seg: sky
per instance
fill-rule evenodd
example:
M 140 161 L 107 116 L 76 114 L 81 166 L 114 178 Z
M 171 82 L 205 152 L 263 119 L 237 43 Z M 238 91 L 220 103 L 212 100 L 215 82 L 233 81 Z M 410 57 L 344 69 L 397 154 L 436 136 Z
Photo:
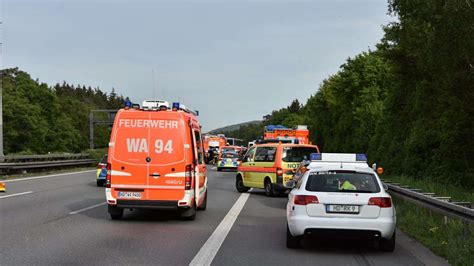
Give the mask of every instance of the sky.
M 180 102 L 200 112 L 200 121 L 205 131 L 220 127 L 247 121 L 258 120 L 273 110 L 288 106 L 294 98 L 304 102 L 317 91 L 322 81 L 337 72 L 346 59 L 374 47 L 383 36 L 382 26 L 396 19 L 387 15 L 387 2 L 383 0 L 271 1 L 247 1 L 227 0 L 187 1 L 63 0 L 3 0 L 1 7 L 2 68 L 18 67 L 27 72 L 34 78 L 51 85 L 64 81 L 69 83 L 97 87 L 109 92 L 114 88 L 116 93 L 128 96 L 136 103 L 155 98 Z

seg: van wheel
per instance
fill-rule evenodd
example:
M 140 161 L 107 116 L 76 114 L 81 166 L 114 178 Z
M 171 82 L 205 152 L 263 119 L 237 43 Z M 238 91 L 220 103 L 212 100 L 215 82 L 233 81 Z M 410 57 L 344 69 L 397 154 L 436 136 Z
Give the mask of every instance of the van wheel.
M 103 181 L 102 180 L 98 180 L 96 181 L 97 187 L 100 187 L 104 185 Z
M 390 239 L 381 238 L 379 241 L 379 249 L 382 251 L 389 252 L 393 252 L 395 248 L 396 236 L 396 234 L 395 231 Z
M 299 236 L 292 236 L 287 223 L 287 229 L 286 242 L 287 248 L 293 249 L 300 248 L 301 246 L 301 237 Z
M 207 206 L 208 190 L 206 189 L 204 201 L 202 202 L 201 206 L 198 207 L 198 210 L 206 210 Z
M 119 208 L 115 206 L 108 205 L 108 211 L 110 215 L 112 220 L 121 220 L 123 217 L 124 209 L 120 208 Z
M 194 203 L 193 207 L 190 208 L 186 210 L 181 213 L 181 219 L 184 220 L 190 221 L 195 220 L 196 216 L 196 207 Z
M 243 193 L 247 192 L 249 189 L 249 187 L 244 186 L 244 183 L 242 178 L 239 174 L 236 178 L 236 188 L 238 192 Z
M 264 187 L 266 196 L 270 197 L 274 196 L 274 189 L 272 184 L 270 180 L 271 179 L 266 178 L 264 183 Z

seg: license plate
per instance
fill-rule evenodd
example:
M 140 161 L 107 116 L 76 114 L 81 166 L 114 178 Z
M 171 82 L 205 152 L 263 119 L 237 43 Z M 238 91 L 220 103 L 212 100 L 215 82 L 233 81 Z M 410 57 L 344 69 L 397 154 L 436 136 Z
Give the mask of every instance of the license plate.
M 141 197 L 141 192 L 118 192 L 118 196 L 119 198 L 130 199 L 140 199 Z
M 359 206 L 355 205 L 326 205 L 326 212 L 331 213 L 359 213 Z

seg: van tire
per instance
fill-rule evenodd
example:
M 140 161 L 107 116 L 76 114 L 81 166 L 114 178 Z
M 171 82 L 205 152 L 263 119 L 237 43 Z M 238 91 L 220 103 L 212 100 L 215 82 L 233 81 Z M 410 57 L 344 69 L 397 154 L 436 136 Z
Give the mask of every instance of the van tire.
M 124 209 L 120 208 L 119 208 L 115 206 L 108 205 L 108 211 L 110 215 L 112 220 L 121 220 L 123 217 Z
M 274 196 L 275 192 L 274 194 L 274 189 L 273 185 L 268 177 L 267 177 L 264 182 L 265 195 L 269 197 L 270 197 Z
M 196 212 L 197 212 L 195 204 L 192 207 L 186 210 L 181 213 L 181 219 L 183 220 L 190 221 L 195 220 L 196 216 Z
M 207 206 L 208 191 L 206 188 L 205 196 L 204 200 L 198 208 L 198 210 L 206 210 Z
M 396 235 L 395 230 L 391 238 L 389 239 L 381 238 L 379 241 L 379 249 L 382 251 L 389 252 L 393 252 L 395 248 L 396 239 Z
M 237 174 L 236 181 L 236 188 L 238 192 L 243 193 L 248 192 L 249 188 L 249 187 L 244 186 L 244 183 L 242 178 L 240 174 L 238 176 Z
M 286 244 L 287 248 L 292 249 L 296 249 L 301 247 L 301 237 L 291 235 L 289 228 L 287 223 L 287 227 Z
M 98 180 L 96 181 L 97 187 L 103 187 L 105 183 L 103 180 Z

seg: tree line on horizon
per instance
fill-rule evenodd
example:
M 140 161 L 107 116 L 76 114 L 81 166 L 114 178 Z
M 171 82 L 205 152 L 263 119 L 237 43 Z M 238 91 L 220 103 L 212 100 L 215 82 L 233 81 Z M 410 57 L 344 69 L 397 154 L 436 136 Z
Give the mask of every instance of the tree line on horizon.
M 29 74 L 17 68 L 2 69 L 3 101 L 3 120 L 4 154 L 40 154 L 60 152 L 82 152 L 89 148 L 89 114 L 91 109 L 118 109 L 124 105 L 124 97 L 116 94 L 114 89 L 108 94 L 99 89 L 79 85 L 75 86 L 64 82 L 50 87 L 45 83 L 32 79 Z M 106 147 L 109 140 L 110 130 L 108 126 L 95 126 L 95 143 L 97 147 Z
M 371 162 L 376 162 L 385 167 L 388 173 L 408 175 L 416 178 L 474 187 L 474 37 L 474 5 L 472 1 L 427 1 L 389 0 L 388 12 L 399 20 L 384 26 L 385 35 L 373 51 L 369 50 L 345 61 L 338 72 L 324 80 L 316 92 L 303 104 L 295 100 L 287 107 L 275 111 L 264 117 L 262 123 L 243 126 L 237 130 L 224 133 L 249 141 L 260 138 L 263 134 L 264 125 L 280 124 L 290 127 L 305 123 L 310 129 L 312 142 L 320 146 L 322 152 L 367 153 Z

